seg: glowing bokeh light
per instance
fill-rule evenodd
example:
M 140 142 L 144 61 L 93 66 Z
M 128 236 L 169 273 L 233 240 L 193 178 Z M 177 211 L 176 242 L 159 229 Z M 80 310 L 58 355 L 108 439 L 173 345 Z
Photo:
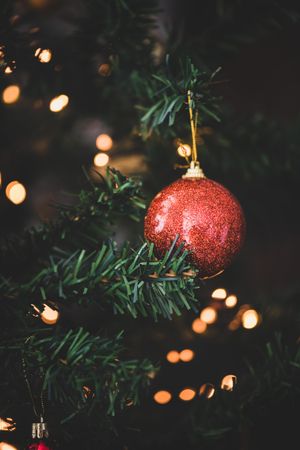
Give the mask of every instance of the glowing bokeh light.
M 11 181 L 7 186 L 5 192 L 7 197 L 10 201 L 16 205 L 20 204 L 25 200 L 26 196 L 26 190 L 24 186 L 20 182 L 16 181 Z
M 0 442 L 0 450 L 16 450 L 18 449 L 14 446 L 5 442 Z
M 57 310 L 53 309 L 47 305 L 42 305 L 44 306 L 44 310 L 42 311 L 40 316 L 42 321 L 46 324 L 51 325 L 55 324 L 58 320 L 59 316 L 59 312 Z
M 190 145 L 186 144 L 180 144 L 177 149 L 177 153 L 182 157 L 189 157 L 191 154 L 191 149 Z
M 179 355 L 180 360 L 184 362 L 188 362 L 192 360 L 193 359 L 195 355 L 193 351 L 190 349 L 185 349 L 181 351 Z
M 205 332 L 207 328 L 207 324 L 205 322 L 198 318 L 197 318 L 193 321 L 192 325 L 192 329 L 195 333 L 200 334 L 201 334 Z
M 96 139 L 96 146 L 99 150 L 106 151 L 110 150 L 111 149 L 113 145 L 113 141 L 111 137 L 107 134 L 100 134 Z
M 99 153 L 95 155 L 94 160 L 94 165 L 97 167 L 102 167 L 108 164 L 109 158 L 109 156 L 107 154 L 103 153 Z
M 212 398 L 215 392 L 215 389 L 213 385 L 209 383 L 206 383 L 201 386 L 199 391 L 199 395 L 202 396 L 206 397 L 208 399 Z
M 3 102 L 7 104 L 11 104 L 16 103 L 20 96 L 20 89 L 18 85 L 10 85 L 5 88 L 2 93 L 2 98 Z
M 179 398 L 183 401 L 190 401 L 195 397 L 196 393 L 194 389 L 188 388 L 184 388 L 179 394 Z
M 0 431 L 14 431 L 16 428 L 15 423 L 14 423 L 12 418 L 0 418 Z
M 234 375 L 230 374 L 225 376 L 224 376 L 221 382 L 221 389 L 228 391 L 232 391 L 237 382 L 237 377 Z
M 67 95 L 63 94 L 53 98 L 50 102 L 50 103 L 49 107 L 52 112 L 59 112 L 65 108 L 68 104 L 69 102 L 69 98 Z
M 109 76 L 111 73 L 111 68 L 110 64 L 106 63 L 104 63 L 100 65 L 98 69 L 98 73 L 102 76 L 105 77 Z
M 169 361 L 167 362 L 174 363 L 178 363 L 180 359 L 179 352 L 178 352 L 174 350 L 167 352 L 166 359 Z
M 161 391 L 156 392 L 153 397 L 155 402 L 159 404 L 166 404 L 170 402 L 172 398 L 172 397 L 171 393 L 165 390 L 161 390 Z
M 213 299 L 222 300 L 226 299 L 227 295 L 227 294 L 226 290 L 222 288 L 217 288 L 219 289 L 215 289 L 212 293 L 211 296 Z
M 201 320 L 207 324 L 211 324 L 215 322 L 217 318 L 217 313 L 215 309 L 211 307 L 205 307 L 201 312 L 200 316 L 200 320 Z
M 39 48 L 35 51 L 35 55 L 41 63 L 49 63 L 52 58 L 52 53 L 50 49 L 45 49 Z
M 7 74 L 11 74 L 13 71 L 10 66 L 7 66 L 5 69 L 4 73 Z
M 242 316 L 242 324 L 245 329 L 251 329 L 256 327 L 259 321 L 259 316 L 257 312 L 253 309 L 248 309 L 250 310 L 245 311 Z
M 230 308 L 234 308 L 232 307 L 236 306 L 237 302 L 237 297 L 235 295 L 231 295 L 226 298 L 225 303 L 226 307 Z

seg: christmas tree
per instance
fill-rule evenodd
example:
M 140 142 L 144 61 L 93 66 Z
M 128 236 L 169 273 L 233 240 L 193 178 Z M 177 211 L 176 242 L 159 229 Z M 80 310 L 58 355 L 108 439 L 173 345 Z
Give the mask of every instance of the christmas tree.
M 174 2 L 149 0 L 71 1 L 48 0 L 6 1 L 0 5 L 1 141 L 1 207 L 0 348 L 0 450 L 139 449 L 236 449 L 297 448 L 297 420 L 299 413 L 300 384 L 298 247 L 299 239 L 297 207 L 299 184 L 298 48 L 300 8 L 286 1 L 237 2 L 233 1 Z

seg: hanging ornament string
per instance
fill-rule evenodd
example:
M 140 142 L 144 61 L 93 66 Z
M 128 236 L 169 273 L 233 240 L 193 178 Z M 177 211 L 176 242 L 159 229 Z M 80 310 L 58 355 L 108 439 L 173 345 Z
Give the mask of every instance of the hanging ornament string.
M 40 402 L 40 408 L 37 408 L 36 402 L 34 396 L 31 385 L 29 380 L 28 375 L 27 367 L 24 355 L 23 353 L 22 358 L 22 367 L 25 381 L 31 401 L 34 413 L 38 421 L 33 423 L 32 424 L 32 438 L 48 438 L 49 436 L 48 428 L 47 423 L 44 422 L 45 411 L 44 392 L 43 386 L 42 386 L 39 398 Z
M 201 168 L 198 160 L 197 147 L 197 141 L 196 137 L 197 131 L 198 114 L 197 110 L 194 116 L 192 101 L 192 92 L 188 89 L 187 95 L 189 114 L 191 131 L 192 139 L 192 160 L 186 174 L 183 175 L 182 178 L 206 178 Z

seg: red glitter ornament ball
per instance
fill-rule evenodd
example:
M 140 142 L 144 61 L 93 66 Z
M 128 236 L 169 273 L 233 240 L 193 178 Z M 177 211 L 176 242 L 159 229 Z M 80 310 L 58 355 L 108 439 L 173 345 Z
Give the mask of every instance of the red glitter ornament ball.
M 28 450 L 51 450 L 51 449 L 45 442 L 41 441 L 42 442 L 36 442 L 31 444 L 28 448 Z
M 179 236 L 176 246 L 184 242 L 184 248 L 190 251 L 190 260 L 199 270 L 200 277 L 205 278 L 214 276 L 221 272 L 228 266 L 239 251 L 243 243 L 246 229 L 244 214 L 238 201 L 225 187 L 215 181 L 205 178 L 184 178 L 176 181 L 159 192 L 151 203 L 145 218 L 145 238 L 154 243 L 157 255 L 161 257 L 170 247 L 177 235 Z

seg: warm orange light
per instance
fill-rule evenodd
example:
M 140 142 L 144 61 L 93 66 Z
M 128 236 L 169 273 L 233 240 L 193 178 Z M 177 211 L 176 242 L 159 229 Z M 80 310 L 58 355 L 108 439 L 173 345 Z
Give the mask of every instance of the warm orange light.
M 94 165 L 97 167 L 102 167 L 108 164 L 109 158 L 109 156 L 107 154 L 103 153 L 99 153 L 95 155 L 94 160 Z
M 17 205 L 22 203 L 25 200 L 26 196 L 26 190 L 24 186 L 20 182 L 16 181 L 11 181 L 7 186 L 5 192 L 8 199 L 13 203 Z
M 10 66 L 7 66 L 5 69 L 4 73 L 7 74 L 11 74 L 13 72 Z
M 98 69 L 98 73 L 102 76 L 106 77 L 110 75 L 111 73 L 111 68 L 110 64 L 106 63 L 104 63 L 100 65 Z
M 112 138 L 107 134 L 100 134 L 96 139 L 96 146 L 99 150 L 106 151 L 110 150 L 112 148 L 113 142 Z
M 190 349 L 185 349 L 181 351 L 179 355 L 180 360 L 184 362 L 188 362 L 192 360 L 194 357 L 194 352 Z
M 56 323 L 59 317 L 59 312 L 56 310 L 51 308 L 47 305 L 43 305 L 44 307 L 44 309 L 40 315 L 41 319 L 45 324 L 52 325 Z
M 207 307 L 203 309 L 200 315 L 200 319 L 206 323 L 207 324 L 211 324 L 215 322 L 217 318 L 217 313 L 215 309 L 211 307 Z
M 253 309 L 248 309 L 250 310 L 245 311 L 242 316 L 242 324 L 245 329 L 251 329 L 256 327 L 259 321 L 259 316 L 257 312 Z
M 195 397 L 196 393 L 194 389 L 188 388 L 184 388 L 179 394 L 179 398 L 183 401 L 190 401 Z
M 233 331 L 237 330 L 240 326 L 240 322 L 239 319 L 234 319 L 229 323 L 228 328 L 229 330 Z
M 0 442 L 0 450 L 16 450 L 18 449 L 14 446 L 5 442 Z
M 237 303 L 237 297 L 235 295 L 231 295 L 227 297 L 225 301 L 225 305 L 229 308 L 233 308 Z
M 14 431 L 16 428 L 15 423 L 14 423 L 12 418 L 0 418 L 0 431 Z
M 213 299 L 222 300 L 226 299 L 227 295 L 227 294 L 226 290 L 222 288 L 218 288 L 213 291 L 211 295 Z
M 212 398 L 215 392 L 215 389 L 213 385 L 209 383 L 206 383 L 201 386 L 199 391 L 199 395 L 202 396 L 206 397 L 208 399 Z
M 15 85 L 10 85 L 3 90 L 2 95 L 2 99 L 4 103 L 9 104 L 15 103 L 19 98 L 20 94 L 20 90 L 19 86 Z
M 237 377 L 234 375 L 230 374 L 225 376 L 224 376 L 221 382 L 221 389 L 229 391 L 232 391 L 237 382 Z
M 52 112 L 59 112 L 65 108 L 67 106 L 69 102 L 69 98 L 67 95 L 63 94 L 53 98 L 50 103 L 49 107 Z
M 171 393 L 165 390 L 161 390 L 161 391 L 156 392 L 153 397 L 155 402 L 159 404 L 166 404 L 170 402 L 172 398 L 172 397 Z
M 173 350 L 167 353 L 166 358 L 169 361 L 167 362 L 174 363 L 178 363 L 180 359 L 179 353 L 177 351 Z
M 52 58 L 52 53 L 50 49 L 46 49 L 38 48 L 35 52 L 35 56 L 38 58 L 41 63 L 49 63 Z
M 177 149 L 177 153 L 182 157 L 189 157 L 191 154 L 191 149 L 190 145 L 186 144 L 180 144 Z
M 198 318 L 197 318 L 193 321 L 192 326 L 192 330 L 196 333 L 201 334 L 205 332 L 207 328 L 207 324 L 205 322 Z

